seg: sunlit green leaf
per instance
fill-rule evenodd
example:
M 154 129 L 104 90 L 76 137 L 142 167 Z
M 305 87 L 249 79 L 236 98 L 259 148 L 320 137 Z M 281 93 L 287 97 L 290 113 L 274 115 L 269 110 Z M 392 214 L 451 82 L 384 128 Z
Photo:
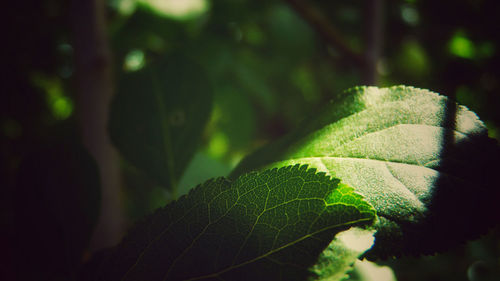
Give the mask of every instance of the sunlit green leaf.
M 132 229 L 122 243 L 115 248 L 102 265 L 95 280 L 241 280 L 303 280 L 307 277 L 315 277 L 315 272 L 308 270 L 317 260 L 322 251 L 329 245 L 336 233 L 350 227 L 371 224 L 375 216 L 375 210 L 348 186 L 312 169 L 299 165 L 246 174 L 231 182 L 222 178 L 208 181 L 194 189 L 187 195 L 159 210 Z
M 374 242 L 374 236 L 375 230 L 371 229 L 370 230 L 353 227 L 348 230 L 338 233 L 335 238 L 321 254 L 320 257 L 311 270 L 316 274 L 312 279 L 322 281 L 332 281 L 343 280 L 348 277 L 347 273 L 352 270 L 352 266 L 364 252 L 371 248 Z
M 353 266 L 353 270 L 349 274 L 349 281 L 397 281 L 397 280 L 393 271 L 390 267 L 386 266 L 381 266 L 367 260 L 356 260 Z
M 358 87 L 346 92 L 346 97 L 343 101 L 329 104 L 325 109 L 304 122 L 297 130 L 278 142 L 268 145 L 247 158 L 234 170 L 233 175 L 265 167 L 278 167 L 297 164 L 307 164 L 329 174 L 352 186 L 376 208 L 380 219 L 375 245 L 370 253 L 383 257 L 404 254 L 431 253 L 455 245 L 459 242 L 476 237 L 499 220 L 493 207 L 500 193 L 493 178 L 498 165 L 495 161 L 499 158 L 498 144 L 487 137 L 487 129 L 474 113 L 444 97 L 430 91 L 401 86 L 388 88 Z

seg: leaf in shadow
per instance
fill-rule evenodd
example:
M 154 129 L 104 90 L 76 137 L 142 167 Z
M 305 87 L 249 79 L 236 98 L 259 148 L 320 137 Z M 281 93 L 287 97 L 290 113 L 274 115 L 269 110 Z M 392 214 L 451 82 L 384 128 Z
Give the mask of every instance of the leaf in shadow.
M 371 225 L 375 216 L 375 210 L 358 194 L 354 193 L 352 188 L 304 166 L 299 165 L 246 174 L 231 182 L 223 178 L 210 180 L 192 190 L 185 196 L 161 209 L 134 227 L 120 244 L 93 269 L 102 268 L 101 272 L 87 274 L 97 280 L 295 280 L 302 280 L 315 274 L 308 269 L 315 264 L 323 250 L 329 245 L 336 233 L 352 226 Z
M 500 221 L 494 207 L 499 197 L 500 190 L 495 175 L 498 170 L 500 157 L 498 144 L 487 136 L 487 129 L 475 114 L 463 106 L 457 105 L 445 97 L 429 91 L 402 86 L 386 88 L 359 87 L 349 90 L 343 101 L 329 104 L 326 109 L 307 120 L 294 132 L 282 139 L 265 147 L 243 160 L 231 175 L 236 176 L 242 172 L 261 168 L 278 167 L 297 164 L 307 164 L 343 181 L 365 197 L 376 208 L 379 219 L 375 245 L 367 254 L 371 257 L 387 257 L 391 256 L 428 254 L 447 249 L 467 240 L 476 238 Z
M 109 125 L 109 129 L 112 140 L 126 159 L 149 174 L 167 188 L 175 188 L 178 181 L 197 148 L 204 127 L 210 115 L 212 104 L 212 91 L 209 81 L 201 67 L 181 54 L 174 54 L 155 62 L 136 72 L 126 74 L 120 81 L 117 94 L 112 101 Z
M 15 260 L 19 280 L 74 280 L 98 217 L 100 198 L 100 185 L 97 167 L 94 161 L 81 144 L 69 143 L 57 143 L 41 149 L 27 156 L 21 164 L 14 194 L 14 226 Z

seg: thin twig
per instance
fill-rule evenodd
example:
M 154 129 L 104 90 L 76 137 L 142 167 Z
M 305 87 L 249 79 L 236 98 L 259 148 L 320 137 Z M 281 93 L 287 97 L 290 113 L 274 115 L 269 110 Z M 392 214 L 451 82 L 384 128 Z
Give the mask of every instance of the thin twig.
M 346 42 L 341 35 L 331 24 L 317 8 L 302 0 L 286 0 L 290 6 L 294 8 L 296 12 L 300 14 L 302 18 L 312 26 L 323 39 L 325 42 L 338 51 L 357 66 L 362 68 L 365 64 L 364 57 L 353 50 Z
M 363 83 L 367 85 L 376 85 L 378 80 L 377 63 L 380 56 L 383 38 L 382 26 L 383 22 L 382 12 L 383 8 L 383 0 L 366 0 L 365 11 L 365 15 L 364 17 L 366 20 L 364 24 L 365 30 L 364 38 L 365 44 L 364 59 L 365 57 L 365 64 L 363 68 Z

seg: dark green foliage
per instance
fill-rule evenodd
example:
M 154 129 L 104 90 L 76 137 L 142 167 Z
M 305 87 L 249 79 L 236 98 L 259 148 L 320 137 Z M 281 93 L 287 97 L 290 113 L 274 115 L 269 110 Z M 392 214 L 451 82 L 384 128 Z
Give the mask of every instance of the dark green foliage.
M 233 182 L 221 178 L 208 181 L 194 189 L 187 195 L 159 210 L 134 227 L 119 246 L 104 258 L 100 267 L 93 280 L 221 280 L 304 280 L 310 273 L 307 269 L 314 264 L 320 254 L 329 244 L 337 232 L 353 226 L 370 224 L 375 217 L 374 209 L 349 187 L 313 169 L 298 165 L 243 175 Z
M 445 249 L 449 251 L 431 257 L 399 258 L 390 262 L 398 280 L 467 280 L 467 267 L 471 266 L 469 280 L 476 280 L 484 268 L 479 260 L 489 260 L 497 268 L 500 249 L 498 228 L 489 238 L 466 244 L 459 242 L 475 238 L 500 218 L 495 208 L 498 200 L 498 146 L 485 135 L 499 139 L 500 41 L 498 37 L 498 15 L 500 0 L 471 0 L 441 1 L 419 0 L 392 1 L 304 1 L 325 16 L 325 26 L 336 30 L 340 40 L 361 57 L 369 50 L 366 38 L 372 25 L 366 4 L 383 3 L 383 28 L 376 68 L 379 86 L 406 84 L 435 90 L 452 99 L 439 98 L 444 114 L 434 129 L 414 131 L 423 124 L 416 118 L 412 126 L 391 127 L 379 135 L 383 141 L 375 142 L 377 117 L 401 115 L 437 117 L 427 103 L 409 102 L 410 106 L 376 107 L 366 111 L 355 101 L 359 88 L 346 97 L 341 94 L 343 89 L 365 84 L 362 74 L 366 65 L 356 65 L 354 57 L 344 55 L 335 44 L 328 44 L 316 27 L 290 6 L 287 0 L 208 0 L 209 7 L 204 13 L 186 20 L 166 16 L 143 4 L 127 12 L 117 8 L 121 4 L 135 4 L 136 0 L 89 1 L 104 5 L 98 9 L 105 18 L 96 29 L 107 30 L 112 51 L 99 54 L 98 63 L 112 61 L 113 85 L 105 85 L 119 91 L 110 125 L 114 141 L 126 162 L 121 168 L 124 190 L 118 195 L 126 204 L 130 223 L 176 196 L 168 188 L 177 186 L 175 194 L 183 194 L 208 177 L 226 175 L 229 169 L 247 153 L 290 132 L 308 114 L 322 115 L 308 119 L 284 141 L 265 147 L 256 159 L 248 158 L 232 175 L 258 169 L 260 164 L 283 165 L 309 162 L 302 158 L 287 160 L 282 155 L 299 140 L 325 142 L 339 138 L 322 129 L 351 114 L 368 116 L 367 120 L 349 123 L 345 130 L 361 134 L 341 156 L 369 157 L 375 165 L 333 165 L 334 160 L 322 157 L 321 161 L 327 163 L 329 174 L 350 185 L 379 211 L 378 242 L 370 256 L 428 253 Z M 74 70 L 74 59 L 87 52 L 74 44 L 82 39 L 76 30 L 91 26 L 93 15 L 81 26 L 74 26 L 73 17 L 84 12 L 72 10 L 70 5 L 82 1 L 46 0 L 6 1 L 3 18 L 4 71 L 0 93 L 0 246 L 6 259 L 0 263 L 0 280 L 17 280 L 13 268 L 21 261 L 18 278 L 71 280 L 97 211 L 98 203 L 65 188 L 47 201 L 45 195 L 57 192 L 56 185 L 43 184 L 46 175 L 80 187 L 93 178 L 78 179 L 83 164 L 70 165 L 68 146 L 23 158 L 26 153 L 48 138 L 60 137 L 78 128 L 79 113 L 78 88 L 79 72 Z M 414 149 L 423 153 L 430 147 L 422 142 L 431 130 L 436 132 L 440 160 L 423 168 L 392 156 Z M 455 130 L 452 115 L 459 113 L 455 100 L 480 116 L 483 122 L 473 122 L 477 132 L 462 135 Z M 196 111 L 195 118 L 177 129 L 170 126 L 168 115 L 177 111 L 169 106 L 175 103 L 181 104 L 183 109 Z M 87 280 L 94 280 L 92 267 L 106 270 L 104 261 L 113 254 L 114 248 L 95 254 L 84 273 Z M 126 57 L 135 52 L 144 55 L 145 68 L 139 72 L 127 72 Z M 75 106 L 63 123 L 54 113 L 60 101 L 68 101 Z M 95 202 L 84 214 L 77 214 L 77 200 Z M 63 228 L 76 233 L 70 245 L 62 246 Z M 164 113 L 159 112 L 158 96 L 151 95 L 157 85 L 166 104 Z M 210 114 L 211 93 L 198 89 L 208 81 L 213 85 L 213 109 Z M 409 188 L 411 179 L 428 183 L 419 189 Z M 188 95 L 176 89 L 179 85 L 193 86 Z M 169 60 L 190 67 L 169 69 Z M 179 49 L 196 64 L 174 55 Z M 185 3 L 198 1 L 141 1 L 140 2 Z M 324 113 L 315 110 L 331 101 Z M 204 77 L 196 63 L 202 65 L 208 78 Z M 377 147 L 377 153 L 366 153 L 369 147 Z M 411 167 L 403 177 L 400 167 Z M 55 157 L 63 150 L 67 158 Z M 191 101 L 202 101 L 202 107 Z M 54 135 L 52 127 L 60 127 Z M 309 165 L 319 164 L 316 158 Z M 193 152 L 203 156 L 193 158 Z
M 139 71 L 124 75 L 119 85 L 118 93 L 112 102 L 109 129 L 113 141 L 125 158 L 157 180 L 165 187 L 171 189 L 176 188 L 177 183 L 184 170 L 197 149 L 203 128 L 208 120 L 211 111 L 212 95 L 212 90 L 203 70 L 198 65 L 181 54 L 177 53 L 166 57 L 160 61 L 150 65 Z

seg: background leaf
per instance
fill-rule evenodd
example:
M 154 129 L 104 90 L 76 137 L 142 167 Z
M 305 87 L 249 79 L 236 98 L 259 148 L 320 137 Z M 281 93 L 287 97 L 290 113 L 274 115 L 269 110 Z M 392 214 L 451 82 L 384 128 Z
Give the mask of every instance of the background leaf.
M 474 113 L 435 93 L 410 87 L 398 86 L 389 88 L 359 87 L 346 92 L 346 98 L 341 102 L 328 105 L 325 110 L 306 121 L 297 130 L 281 140 L 261 149 L 243 161 L 234 171 L 233 175 L 263 167 L 278 167 L 296 164 L 307 164 L 340 179 L 353 187 L 375 207 L 380 218 L 375 246 L 370 252 L 371 256 L 385 257 L 404 254 L 434 253 L 468 239 L 476 238 L 498 222 L 498 217 L 493 207 L 500 191 L 493 177 L 498 166 L 499 152 L 498 145 L 487 137 L 487 129 Z
M 313 273 L 307 271 L 316 261 L 319 255 L 328 245 L 336 233 L 351 226 L 371 224 L 375 216 L 375 210 L 349 187 L 313 169 L 298 165 L 243 175 L 232 183 L 222 178 L 208 181 L 194 189 L 187 195 L 161 209 L 133 228 L 121 244 L 117 246 L 101 267 L 102 271 L 96 280 L 226 280 L 302 280 Z
M 166 57 L 159 62 L 147 66 L 139 71 L 123 75 L 117 94 L 112 102 L 109 128 L 112 140 L 126 159 L 145 171 L 167 188 L 175 188 L 179 179 L 197 148 L 202 132 L 211 112 L 212 92 L 210 84 L 201 67 L 181 54 L 177 53 Z

